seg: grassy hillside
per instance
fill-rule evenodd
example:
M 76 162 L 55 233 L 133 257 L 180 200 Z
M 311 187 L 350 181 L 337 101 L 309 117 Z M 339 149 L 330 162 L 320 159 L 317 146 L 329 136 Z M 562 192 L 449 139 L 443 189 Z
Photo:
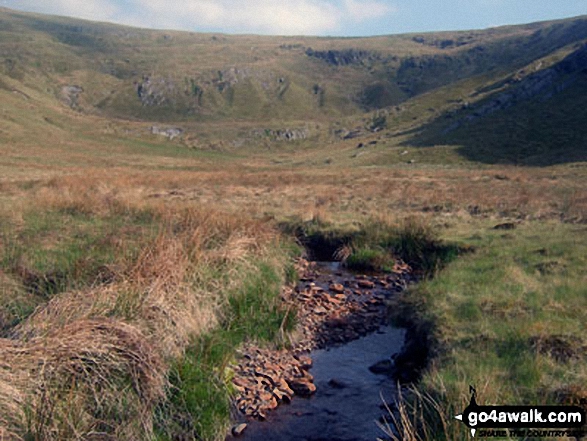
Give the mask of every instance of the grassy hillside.
M 562 47 L 587 38 L 587 19 L 582 18 L 481 31 L 360 38 L 329 38 L 236 36 L 154 31 L 62 18 L 20 13 L 1 9 L 0 51 L 2 73 L 84 112 L 133 119 L 180 121 L 205 121 L 223 119 L 269 119 L 282 120 L 333 117 L 353 114 L 361 110 L 392 106 L 428 91 L 477 75 L 511 72 Z
M 0 9 L 0 92 L 4 102 L 0 135 L 6 141 L 66 143 L 86 132 L 99 145 L 104 135 L 130 139 L 128 145 L 156 144 L 168 137 L 173 145 L 199 150 L 241 151 L 245 154 L 296 150 L 310 162 L 394 163 L 405 159 L 441 161 L 469 161 L 543 164 L 584 159 L 583 99 L 585 62 L 581 46 L 587 39 L 586 17 L 477 31 L 401 35 L 366 38 L 332 38 L 237 36 L 154 31 Z M 432 153 L 416 153 L 413 158 L 398 158 L 397 153 L 418 146 L 444 146 Z M 548 124 L 532 125 L 532 121 L 547 115 Z M 331 154 L 315 146 L 326 146 L 343 154 Z M 375 128 L 373 121 L 383 116 L 384 123 Z M 358 144 L 368 145 L 368 149 L 353 151 Z
M 546 165 L 558 163 L 581 161 L 587 159 L 586 139 L 587 133 L 585 126 L 581 121 L 585 121 L 585 94 L 587 90 L 587 44 L 581 43 L 568 46 L 544 58 L 535 61 L 512 74 L 506 75 L 458 100 L 459 107 L 446 110 L 406 141 L 405 145 L 433 146 L 437 144 L 450 144 L 458 146 L 460 154 L 471 160 L 490 163 L 507 163 L 533 165 Z

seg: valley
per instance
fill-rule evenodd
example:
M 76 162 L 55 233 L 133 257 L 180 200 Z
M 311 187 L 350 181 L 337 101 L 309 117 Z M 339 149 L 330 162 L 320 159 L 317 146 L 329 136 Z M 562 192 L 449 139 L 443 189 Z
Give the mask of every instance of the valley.
M 347 269 L 389 275 L 400 259 L 416 273 L 418 281 L 385 301 L 391 323 L 411 331 L 413 341 L 426 355 L 416 375 L 404 379 L 396 429 L 405 440 L 471 439 L 470 430 L 453 418 L 469 404 L 469 385 L 475 385 L 480 402 L 506 404 L 581 404 L 587 397 L 586 281 L 587 277 L 587 17 L 480 30 L 351 38 L 232 35 L 149 30 L 0 9 L 0 439 L 120 439 L 224 439 L 236 422 L 234 372 L 243 348 L 253 344 L 268 351 L 294 348 L 301 338 L 297 311 L 303 300 L 284 302 L 283 295 L 303 277 L 299 260 L 320 249 Z

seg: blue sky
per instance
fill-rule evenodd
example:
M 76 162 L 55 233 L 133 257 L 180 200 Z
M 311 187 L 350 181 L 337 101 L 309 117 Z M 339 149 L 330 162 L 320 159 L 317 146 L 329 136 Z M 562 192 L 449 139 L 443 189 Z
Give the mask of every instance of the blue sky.
M 587 0 L 410 0 L 0 0 L 0 5 L 10 8 L 153 28 L 211 32 L 293 35 L 317 35 L 360 36 L 445 30 L 477 29 L 508 24 L 518 24 L 587 14 Z

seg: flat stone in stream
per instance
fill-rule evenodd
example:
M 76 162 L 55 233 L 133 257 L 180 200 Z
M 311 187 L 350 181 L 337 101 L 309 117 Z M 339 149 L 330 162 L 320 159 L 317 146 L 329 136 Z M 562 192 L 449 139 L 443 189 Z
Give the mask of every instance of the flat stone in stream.
M 291 379 L 288 383 L 291 389 L 298 395 L 308 397 L 316 392 L 316 386 L 307 379 Z
M 232 433 L 234 437 L 238 437 L 242 435 L 247 427 L 247 424 L 245 423 L 240 423 L 242 424 L 235 425 L 232 429 Z
M 294 393 L 291 389 L 287 388 L 291 391 L 291 393 L 287 393 L 286 391 L 276 388 L 273 390 L 273 394 L 279 403 L 283 402 L 287 403 L 291 402 L 291 399 Z

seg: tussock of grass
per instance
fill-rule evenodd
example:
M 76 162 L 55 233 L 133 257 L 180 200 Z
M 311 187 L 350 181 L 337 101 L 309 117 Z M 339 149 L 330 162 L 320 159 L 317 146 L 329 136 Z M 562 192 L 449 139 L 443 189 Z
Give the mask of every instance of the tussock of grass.
M 291 219 L 279 223 L 280 230 L 284 233 L 295 237 L 301 245 L 305 247 L 309 258 L 318 261 L 329 261 L 341 258 L 337 255 L 345 245 L 347 245 L 352 241 L 353 233 L 341 229 L 319 217 L 312 217 L 312 219 L 305 221 L 297 215 L 293 220 Z
M 359 248 L 351 251 L 344 261 L 345 265 L 350 269 L 357 271 L 376 271 L 380 270 L 387 271 L 393 266 L 393 261 L 390 253 L 383 249 Z
M 422 274 L 429 276 L 433 274 L 448 262 L 454 259 L 460 251 L 457 246 L 443 243 L 439 240 L 437 229 L 426 218 L 408 217 L 403 219 L 394 221 L 384 220 L 370 220 L 355 236 L 352 243 L 352 251 L 346 261 L 348 267 L 359 270 L 388 270 L 393 267 L 394 258 L 400 258 Z
M 315 260 L 341 260 L 348 268 L 359 271 L 390 271 L 393 267 L 396 258 L 402 259 L 422 274 L 429 276 L 466 249 L 459 249 L 456 245 L 446 244 L 440 241 L 437 229 L 428 219 L 423 217 L 410 216 L 399 219 L 388 219 L 373 217 L 361 224 L 343 228 L 332 223 L 316 220 L 305 222 L 299 220 L 281 223 L 281 229 L 288 234 L 294 234 L 306 248 L 311 258 Z
M 0 351 L 3 361 L 0 389 L 6 393 L 0 395 L 2 409 L 12 409 L 8 416 L 9 428 L 22 436 L 48 440 L 74 438 L 81 433 L 100 432 L 109 432 L 120 438 L 129 438 L 141 432 L 148 437 L 152 430 L 152 407 L 162 398 L 165 388 L 164 364 L 136 327 L 105 319 L 76 321 L 64 327 L 55 329 L 44 337 L 24 341 L 0 340 Z
M 447 417 L 447 410 L 443 402 L 428 394 L 420 392 L 417 388 L 412 387 L 404 390 L 398 385 L 398 395 L 394 403 L 384 403 L 387 411 L 387 415 L 382 423 L 378 423 L 383 432 L 393 441 L 426 441 L 438 439 L 443 435 L 447 435 L 454 424 Z M 456 430 L 450 432 L 450 436 L 446 436 L 446 439 L 458 439 L 462 440 L 469 439 L 470 431 Z

